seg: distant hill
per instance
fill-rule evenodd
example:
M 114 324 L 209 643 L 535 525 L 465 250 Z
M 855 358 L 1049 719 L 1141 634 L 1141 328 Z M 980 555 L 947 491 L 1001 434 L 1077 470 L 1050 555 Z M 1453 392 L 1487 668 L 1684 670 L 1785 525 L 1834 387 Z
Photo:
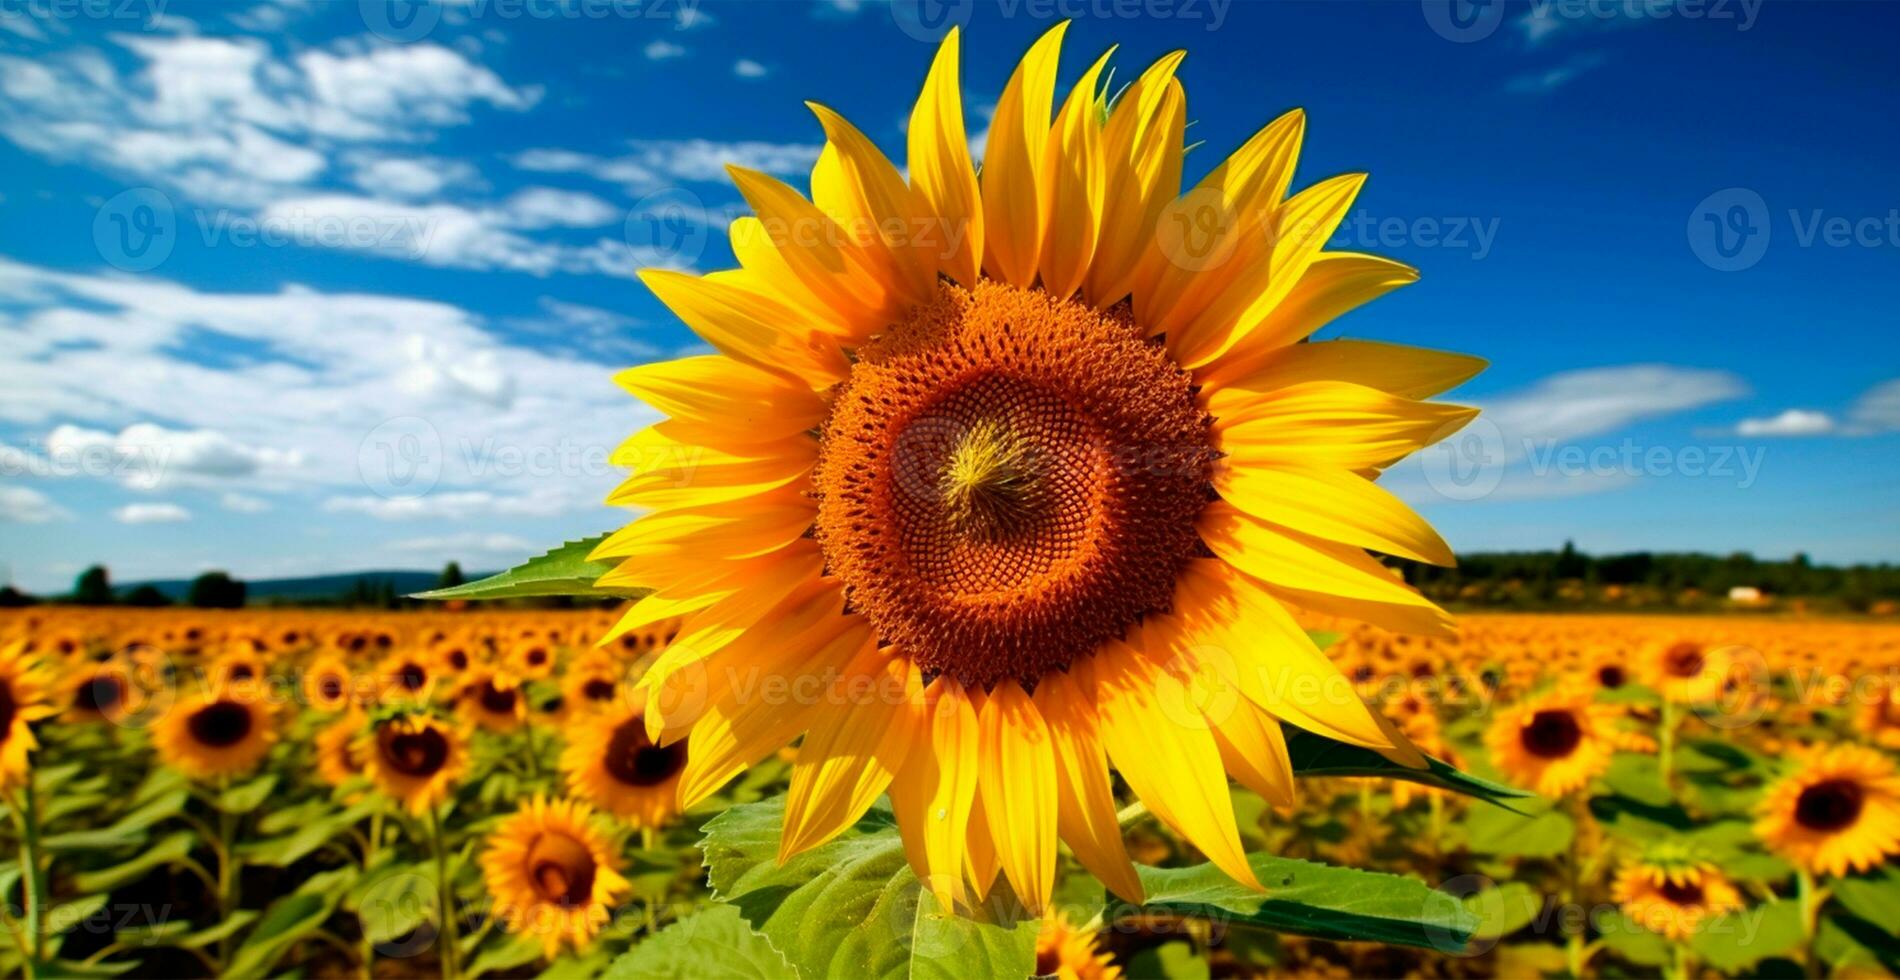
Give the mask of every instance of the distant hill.
M 373 570 L 296 578 L 245 580 L 249 602 L 274 600 L 304 602 L 338 598 L 351 593 L 360 581 L 377 588 L 387 583 L 398 596 L 435 588 L 440 571 Z M 113 592 L 121 598 L 139 586 L 150 584 L 172 601 L 182 601 L 188 592 L 192 579 L 177 579 L 115 585 Z M 489 572 L 468 573 L 467 579 L 472 581 L 488 576 Z

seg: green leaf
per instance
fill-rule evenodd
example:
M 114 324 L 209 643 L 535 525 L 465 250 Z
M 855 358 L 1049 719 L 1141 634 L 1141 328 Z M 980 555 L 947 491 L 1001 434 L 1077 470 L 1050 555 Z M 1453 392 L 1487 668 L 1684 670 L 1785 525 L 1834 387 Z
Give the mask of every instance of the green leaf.
M 652 590 L 632 587 L 595 588 L 594 581 L 616 566 L 613 562 L 588 560 L 588 556 L 607 535 L 603 534 L 582 540 L 569 542 L 511 569 L 472 583 L 414 594 L 411 598 L 440 600 L 463 599 L 480 600 L 556 596 L 644 596 Z
M 1145 909 L 1159 908 L 1225 922 L 1240 921 L 1277 931 L 1341 941 L 1370 941 L 1430 948 L 1448 952 L 1462 951 L 1481 921 L 1457 898 L 1431 888 L 1416 879 L 1263 854 L 1251 854 L 1248 860 L 1266 891 L 1264 895 L 1238 883 L 1210 864 L 1178 869 L 1136 866 L 1148 898 Z
M 487 943 L 480 956 L 475 958 L 466 971 L 472 976 L 514 970 L 542 959 L 544 955 L 544 946 L 537 936 L 504 933 Z
M 1211 973 L 1209 963 L 1188 941 L 1171 941 L 1143 950 L 1130 959 L 1129 976 L 1161 980 L 1209 980 Z
M 1597 917 L 1596 924 L 1604 947 L 1636 966 L 1658 967 L 1670 964 L 1673 960 L 1673 952 L 1670 943 L 1661 935 L 1649 931 L 1621 912 L 1610 912 Z
M 1870 872 L 1836 879 L 1833 885 L 1833 891 L 1837 899 L 1848 911 L 1896 936 L 1900 936 L 1900 871 L 1889 863 Z
M 371 942 L 382 943 L 404 936 L 435 916 L 436 908 L 436 887 L 432 878 L 409 868 L 379 876 L 375 882 L 355 899 L 356 910 L 366 936 Z
M 72 879 L 74 887 L 81 892 L 106 892 L 139 878 L 155 868 L 183 861 L 191 852 L 195 839 L 192 832 L 180 830 L 162 839 L 157 843 L 141 851 L 129 861 L 103 869 L 75 874 Z
M 1662 778 L 1660 763 L 1656 756 L 1632 753 L 1617 753 L 1603 776 L 1603 781 L 1617 794 L 1646 805 L 1656 807 L 1668 807 L 1674 803 L 1674 796 Z
M 1033 968 L 1036 923 L 1005 915 L 984 922 L 941 912 L 910 871 L 890 810 L 881 803 L 851 828 L 828 843 L 803 852 L 779 867 L 776 860 L 785 801 L 781 797 L 732 807 L 703 826 L 705 862 L 715 898 L 730 904 L 806 978 L 915 976 L 919 977 L 1027 976 Z
M 716 905 L 681 919 L 643 941 L 631 951 L 617 958 L 603 976 L 609 980 L 693 980 L 709 977 L 778 980 L 788 974 L 790 966 L 782 955 L 748 925 L 737 909 L 728 905 Z
M 314 852 L 343 833 L 352 825 L 367 815 L 380 803 L 372 798 L 360 802 L 349 810 L 306 824 L 294 832 L 285 836 L 245 842 L 238 847 L 238 853 L 246 863 L 259 866 L 286 867 Z
M 1691 941 L 1690 946 L 1698 959 L 1727 974 L 1741 973 L 1763 959 L 1787 954 L 1799 948 L 1804 940 L 1803 927 L 1797 902 L 1789 900 L 1769 903 L 1720 916 L 1707 922 Z
M 133 846 L 145 840 L 145 831 L 156 823 L 174 816 L 183 810 L 190 796 L 182 788 L 162 793 L 107 827 L 95 830 L 73 832 L 51 836 L 42 840 L 42 845 L 50 851 L 91 850 Z
M 248 814 L 260 807 L 275 789 L 278 781 L 276 773 L 266 773 L 246 783 L 224 790 L 215 800 L 216 808 L 225 813 L 236 815 Z
M 1465 898 L 1464 905 L 1481 921 L 1474 933 L 1474 940 L 1495 941 L 1518 931 L 1535 920 L 1543 907 L 1544 899 L 1541 893 L 1526 882 L 1511 881 L 1494 888 L 1487 888 Z
M 1474 809 L 1467 816 L 1465 822 L 1469 848 L 1475 853 L 1517 857 L 1550 857 L 1563 853 L 1570 845 L 1576 831 L 1575 823 L 1570 816 L 1556 809 L 1546 799 L 1525 802 L 1521 813 L 1495 809 Z
M 297 891 L 271 904 L 233 955 L 224 972 L 230 976 L 262 976 L 272 974 L 274 965 L 290 947 L 319 928 L 332 912 L 357 872 L 352 866 L 310 876 Z
M 1437 759 L 1428 759 L 1428 769 L 1418 770 L 1400 765 L 1369 749 L 1349 745 L 1290 725 L 1283 727 L 1295 775 L 1311 777 L 1364 777 L 1400 779 L 1443 789 L 1484 800 L 1510 811 L 1517 807 L 1504 801 L 1530 798 L 1528 793 L 1470 775 Z

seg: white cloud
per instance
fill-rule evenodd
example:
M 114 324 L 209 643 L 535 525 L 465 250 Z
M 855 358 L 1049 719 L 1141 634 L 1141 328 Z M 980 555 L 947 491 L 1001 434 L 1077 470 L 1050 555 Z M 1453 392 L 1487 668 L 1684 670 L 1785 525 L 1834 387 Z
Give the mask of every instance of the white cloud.
M 733 67 L 734 74 L 738 77 L 746 79 L 756 79 L 765 77 L 770 71 L 762 64 L 752 59 L 742 58 L 735 61 Z
M 688 52 L 684 46 L 658 39 L 647 44 L 643 49 L 644 56 L 649 60 L 658 61 L 668 60 L 682 57 Z
M 391 196 L 405 198 L 431 198 L 450 185 L 472 183 L 477 179 L 474 168 L 465 162 L 438 158 L 388 156 L 372 154 L 359 154 L 350 159 L 353 167 L 352 183 L 373 196 Z
M 558 273 L 606 275 L 629 279 L 644 266 L 676 266 L 679 258 L 659 251 L 638 249 L 620 237 L 600 237 L 588 244 L 577 245 L 531 238 L 519 232 L 552 224 L 607 223 L 618 213 L 592 196 L 550 192 L 494 207 L 474 208 L 444 203 L 413 203 L 343 194 L 323 194 L 282 199 L 266 206 L 259 215 L 262 225 L 301 245 L 352 250 L 440 267 L 486 271 L 503 270 L 542 276 Z
M 699 139 L 679 140 L 631 140 L 629 153 L 610 157 L 556 148 L 537 148 L 518 153 L 510 161 L 519 169 L 532 172 L 584 174 L 606 183 L 618 185 L 633 193 L 644 193 L 677 182 L 728 183 L 727 163 L 786 177 L 808 175 L 822 149 L 822 144 L 776 143 L 757 141 L 722 142 Z
M 545 517 L 555 515 L 571 508 L 574 502 L 565 495 L 552 489 L 539 488 L 529 493 L 509 495 L 480 491 L 457 491 L 437 492 L 411 497 L 386 497 L 371 495 L 339 496 L 326 499 L 321 506 L 325 512 L 361 514 L 383 520 L 465 520 L 481 517 L 509 516 L 520 517 Z
M 29 523 L 33 524 L 70 519 L 71 513 L 54 503 L 44 494 L 27 487 L 0 485 L 0 523 Z
M 191 513 L 176 503 L 139 503 L 129 504 L 116 509 L 111 512 L 112 517 L 120 523 L 133 524 L 171 523 L 187 521 L 191 519 Z
M 221 495 L 220 500 L 220 505 L 223 509 L 231 512 L 252 514 L 270 511 L 272 507 L 268 501 L 260 498 L 238 493 L 228 492 Z
M 544 187 L 528 187 L 514 193 L 502 206 L 502 210 L 514 227 L 537 229 L 557 226 L 579 228 L 599 227 L 622 219 L 622 212 L 593 194 Z
M 256 495 L 319 487 L 334 495 L 367 493 L 390 435 L 425 439 L 440 507 L 476 507 L 490 499 L 493 512 L 544 515 L 595 507 L 620 475 L 605 456 L 629 432 L 655 417 L 611 385 L 610 374 L 625 364 L 512 343 L 482 318 L 447 303 L 362 293 L 322 292 L 294 285 L 268 293 L 209 292 L 152 277 L 74 275 L 0 258 L 0 308 L 16 310 L 0 352 L 0 422 L 39 436 L 15 450 L 0 448 L 0 478 L 54 476 L 31 461 L 61 461 L 50 446 L 105 446 L 107 463 L 117 464 L 122 445 L 163 466 L 130 463 L 97 475 L 135 485 L 196 485 Z M 193 352 L 222 344 L 243 347 L 244 359 L 205 364 Z
M 1875 386 L 1864 393 L 1849 410 L 1848 417 L 1851 428 L 1857 433 L 1870 434 L 1900 431 L 1900 379 L 1894 379 Z
M 466 532 L 443 536 L 410 538 L 390 542 L 387 547 L 390 551 L 408 554 L 441 555 L 451 558 L 459 554 L 476 553 L 487 555 L 510 555 L 526 557 L 546 550 L 547 544 L 536 545 L 516 536 L 503 533 Z
M 1507 91 L 1523 94 L 1544 94 L 1555 90 L 1606 62 L 1604 56 L 1596 52 L 1585 52 L 1572 56 L 1559 64 L 1544 70 L 1518 75 L 1508 80 L 1505 85 Z
M 856 17 L 865 7 L 864 0 L 821 0 L 815 5 L 814 15 L 822 19 L 848 19 Z
M 1618 430 L 1646 419 L 1672 414 L 1743 396 L 1748 388 L 1739 378 L 1726 372 L 1661 365 L 1633 365 L 1579 370 L 1554 375 L 1525 390 L 1486 402 L 1482 418 L 1502 432 L 1505 446 L 1517 455 L 1525 445 L 1563 443 Z
M 1736 427 L 1736 434 L 1746 437 L 1767 436 L 1804 436 L 1828 434 L 1837 428 L 1834 419 L 1824 412 L 1799 409 L 1788 409 L 1772 417 L 1743 419 Z

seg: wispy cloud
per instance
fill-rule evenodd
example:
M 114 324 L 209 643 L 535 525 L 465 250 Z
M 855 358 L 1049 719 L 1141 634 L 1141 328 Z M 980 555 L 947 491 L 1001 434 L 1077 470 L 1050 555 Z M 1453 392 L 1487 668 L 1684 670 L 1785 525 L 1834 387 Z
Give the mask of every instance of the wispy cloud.
M 684 46 L 661 39 L 656 39 L 646 45 L 643 49 L 643 54 L 648 60 L 657 61 L 669 60 L 682 57 L 687 54 L 687 50 Z
M 760 62 L 747 58 L 740 58 L 733 63 L 733 71 L 736 76 L 743 79 L 757 79 L 766 77 L 769 73 L 769 69 Z
M 1807 436 L 1827 434 L 1836 431 L 1837 424 L 1831 416 L 1824 412 L 1796 409 L 1789 409 L 1770 417 L 1744 419 L 1735 426 L 1735 433 L 1741 436 Z
M 1598 52 L 1585 52 L 1573 56 L 1553 67 L 1516 76 L 1508 80 L 1505 85 L 1507 91 L 1523 94 L 1544 94 L 1557 89 L 1605 63 L 1606 58 Z
M 110 513 L 114 520 L 126 524 L 146 524 L 183 522 L 191 519 L 191 513 L 179 504 L 161 503 L 133 503 L 115 509 Z

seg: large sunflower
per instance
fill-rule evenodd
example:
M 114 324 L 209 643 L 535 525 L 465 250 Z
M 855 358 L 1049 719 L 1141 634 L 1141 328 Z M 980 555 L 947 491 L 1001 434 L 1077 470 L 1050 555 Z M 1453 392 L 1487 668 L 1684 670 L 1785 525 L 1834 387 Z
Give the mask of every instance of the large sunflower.
M 58 710 L 50 703 L 47 690 L 49 678 L 37 660 L 27 653 L 25 643 L 17 642 L 0 647 L 0 789 L 7 789 L 27 778 L 30 767 L 30 753 L 39 746 L 30 724 L 53 714 Z
M 1772 851 L 1812 873 L 1838 875 L 1867 870 L 1900 853 L 1900 777 L 1892 760 L 1871 748 L 1854 745 L 1839 745 L 1805 754 L 1798 769 L 1769 787 L 1764 794 L 1755 830 Z
M 1293 782 L 1280 720 L 1417 765 L 1423 757 L 1370 711 L 1294 620 L 1291 607 L 1351 616 L 1399 631 L 1447 634 L 1450 620 L 1364 550 L 1448 565 L 1452 553 L 1423 520 L 1372 481 L 1381 470 L 1468 422 L 1475 410 L 1421 400 L 1463 382 L 1483 366 L 1473 358 L 1361 341 L 1299 343 L 1334 317 L 1417 277 L 1407 266 L 1373 256 L 1320 250 L 1352 203 L 1364 175 L 1334 177 L 1287 198 L 1305 120 L 1296 109 L 1265 127 L 1186 195 L 1179 193 L 1186 109 L 1176 53 L 1159 60 L 1109 106 L 1099 59 L 1051 118 L 1061 24 L 1033 45 L 999 100 L 979 181 L 964 128 L 955 32 L 940 47 L 908 126 L 910 182 L 865 135 L 827 107 L 811 105 L 828 140 L 811 176 L 812 198 L 762 173 L 728 168 L 755 213 L 730 228 L 740 268 L 699 277 L 648 269 L 643 281 L 718 353 L 632 368 L 617 380 L 669 417 L 630 438 L 614 458 L 636 470 L 609 501 L 651 511 L 598 546 L 594 556 L 621 563 L 600 582 L 654 587 L 601 642 L 683 615 L 679 634 L 646 675 L 649 732 L 663 744 L 692 733 L 680 795 L 687 806 L 802 733 L 781 841 L 788 856 L 838 834 L 889 788 L 914 867 L 944 901 L 984 896 L 999 869 L 1032 907 L 1051 892 L 1058 838 L 1124 899 L 1141 894 L 1116 824 L 1109 763 L 1156 814 L 1238 880 L 1254 885 L 1227 793 L 1227 772 L 1282 796 Z
M 592 809 L 583 802 L 536 797 L 494 829 L 480 860 L 488 890 L 494 899 L 494 915 L 514 934 L 539 938 L 549 959 L 557 955 L 563 945 L 584 949 L 607 922 L 614 904 L 631 886 L 618 870 L 619 861 L 607 837 L 591 825 Z

